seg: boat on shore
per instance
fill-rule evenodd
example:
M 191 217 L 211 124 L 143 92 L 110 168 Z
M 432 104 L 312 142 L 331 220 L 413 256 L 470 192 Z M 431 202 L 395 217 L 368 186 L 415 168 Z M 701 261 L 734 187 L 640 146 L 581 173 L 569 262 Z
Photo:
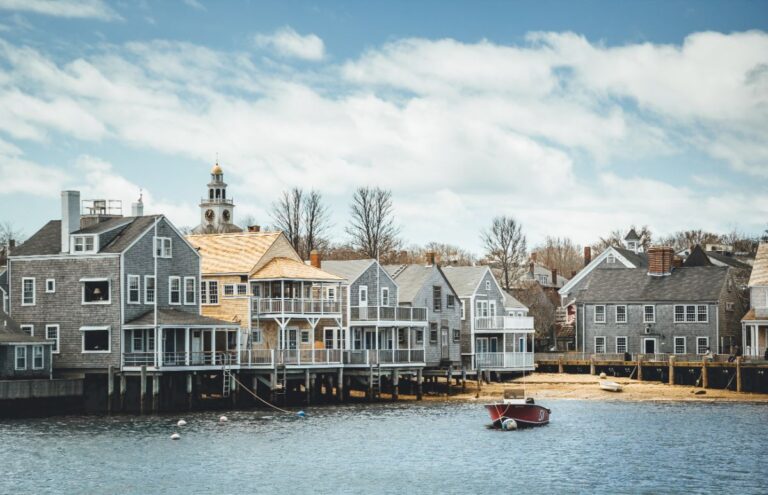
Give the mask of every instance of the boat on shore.
M 509 389 L 504 391 L 504 397 L 501 402 L 486 404 L 485 407 L 491 418 L 494 427 L 500 428 L 508 420 L 514 420 L 516 426 L 521 428 L 525 427 L 542 426 L 549 423 L 551 410 L 535 403 L 533 397 L 526 397 L 523 391 L 518 389 Z
M 619 383 L 611 381 L 605 380 L 601 380 L 599 383 L 600 388 L 603 390 L 613 392 L 622 392 L 622 387 Z

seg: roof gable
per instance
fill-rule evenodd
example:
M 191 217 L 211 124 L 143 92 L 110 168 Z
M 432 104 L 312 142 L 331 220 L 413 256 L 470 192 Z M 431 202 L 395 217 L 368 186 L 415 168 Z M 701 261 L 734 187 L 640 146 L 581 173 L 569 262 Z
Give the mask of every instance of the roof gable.
M 758 246 L 758 248 L 750 277 L 748 285 L 749 287 L 760 286 L 768 286 L 768 243 L 764 242 Z
M 340 277 L 326 272 L 315 267 L 294 259 L 279 257 L 271 259 L 265 264 L 258 271 L 251 275 L 252 279 L 263 280 L 288 279 L 322 281 L 341 281 Z
M 201 273 L 206 274 L 241 274 L 246 275 L 251 273 L 269 250 L 272 245 L 282 234 L 277 232 L 265 233 L 242 232 L 243 233 L 203 234 L 186 236 L 186 240 L 201 254 Z
M 562 295 L 566 295 L 585 278 L 591 273 L 611 254 L 627 268 L 638 268 L 642 266 L 636 256 L 640 257 L 631 251 L 617 248 L 609 246 L 573 277 L 558 291 Z M 628 256 L 631 254 L 635 256 Z

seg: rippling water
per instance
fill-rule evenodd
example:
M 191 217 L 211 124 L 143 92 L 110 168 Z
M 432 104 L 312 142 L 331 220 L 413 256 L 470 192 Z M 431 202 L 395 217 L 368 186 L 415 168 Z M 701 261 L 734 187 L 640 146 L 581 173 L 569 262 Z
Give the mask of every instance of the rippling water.
M 186 414 L 187 427 L 175 427 L 176 417 L 75 417 L 0 421 L 0 493 L 82 493 L 107 494 L 232 493 L 437 493 L 442 494 L 495 493 L 768 493 L 768 425 L 765 405 L 548 401 L 553 414 L 550 426 L 513 432 L 485 429 L 488 419 L 479 404 L 431 403 L 311 408 L 306 419 L 274 415 L 266 411 L 226 413 L 231 421 L 219 426 L 217 412 Z M 168 437 L 177 430 L 183 437 L 177 442 Z

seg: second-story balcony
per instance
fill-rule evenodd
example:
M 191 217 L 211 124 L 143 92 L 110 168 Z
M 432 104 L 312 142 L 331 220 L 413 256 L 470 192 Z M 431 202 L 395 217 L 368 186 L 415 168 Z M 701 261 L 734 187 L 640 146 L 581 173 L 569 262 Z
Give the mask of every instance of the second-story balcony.
M 534 318 L 526 316 L 489 316 L 485 317 L 475 317 L 475 331 L 503 331 L 532 332 L 534 329 Z
M 302 298 L 262 298 L 254 297 L 252 300 L 252 314 L 256 316 L 297 315 L 341 317 L 341 303 L 337 300 Z
M 358 306 L 350 308 L 350 322 L 393 322 L 403 322 L 421 325 L 425 325 L 427 321 L 427 308 L 423 307 L 397 306 Z

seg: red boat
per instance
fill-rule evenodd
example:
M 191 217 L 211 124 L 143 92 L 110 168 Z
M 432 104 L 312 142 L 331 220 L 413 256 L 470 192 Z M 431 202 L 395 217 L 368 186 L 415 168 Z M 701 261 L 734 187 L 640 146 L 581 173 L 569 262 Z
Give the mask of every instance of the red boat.
M 549 423 L 550 415 L 551 411 L 543 406 L 535 404 L 533 398 L 526 398 L 522 392 L 518 390 L 506 390 L 504 398 L 502 402 L 485 405 L 493 422 L 493 427 L 501 427 L 503 422 L 507 419 L 511 419 L 515 421 L 518 427 L 528 427 L 545 425 Z

